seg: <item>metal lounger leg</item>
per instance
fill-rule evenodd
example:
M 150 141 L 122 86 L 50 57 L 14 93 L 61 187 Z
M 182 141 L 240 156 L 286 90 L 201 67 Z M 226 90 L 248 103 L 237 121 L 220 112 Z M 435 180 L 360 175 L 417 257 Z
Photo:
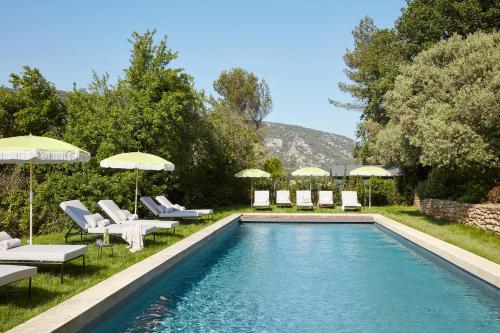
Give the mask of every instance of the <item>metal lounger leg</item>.
M 63 284 L 64 267 L 64 263 L 62 263 L 61 266 L 61 284 Z

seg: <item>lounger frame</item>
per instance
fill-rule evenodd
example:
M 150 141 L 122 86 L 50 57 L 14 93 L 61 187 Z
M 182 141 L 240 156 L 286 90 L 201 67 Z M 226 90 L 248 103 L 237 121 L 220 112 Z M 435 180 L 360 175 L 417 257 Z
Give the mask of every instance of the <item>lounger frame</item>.
M 80 239 L 82 242 L 84 241 L 88 241 L 90 240 L 86 238 L 83 236 L 92 235 L 100 236 L 103 234 L 95 233 L 89 233 L 85 230 L 83 229 L 76 223 L 72 223 L 72 224 L 67 232 L 66 231 L 65 238 L 65 242 L 68 243 L 68 238 L 74 236 L 80 235 Z M 153 236 L 153 242 L 155 242 L 156 237 L 156 231 L 155 231 L 150 234 L 144 234 L 144 238 L 151 235 Z M 119 236 L 114 234 L 109 234 L 110 238 L 111 237 L 117 236 L 119 239 Z M 75 224 L 79 227 L 77 229 L 75 226 Z M 173 233 L 175 234 L 175 229 L 174 227 Z
M 28 299 L 31 300 L 32 296 L 32 277 L 29 277 L 29 283 L 28 290 L 26 291 L 11 291 L 0 293 L 0 295 L 8 295 L 24 293 L 28 292 Z M 25 279 L 19 279 L 21 280 L 14 281 L 10 283 L 3 285 L 4 286 L 8 285 L 12 283 L 18 282 Z
M 81 258 L 82 258 L 82 264 L 84 272 L 85 270 L 85 254 L 81 254 L 81 255 L 65 261 L 28 261 L 22 260 L 24 261 L 8 260 L 0 260 L 0 264 L 26 265 L 30 266 L 45 265 L 61 265 L 60 274 L 61 285 L 62 283 L 63 285 L 64 277 L 64 264 L 68 263 L 76 259 Z

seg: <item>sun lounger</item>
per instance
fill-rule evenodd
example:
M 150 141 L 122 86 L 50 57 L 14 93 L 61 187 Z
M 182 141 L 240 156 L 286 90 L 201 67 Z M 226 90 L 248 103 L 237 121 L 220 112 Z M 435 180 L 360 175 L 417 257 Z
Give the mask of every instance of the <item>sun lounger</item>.
M 83 261 L 83 267 L 85 270 L 85 255 L 87 252 L 87 245 L 24 245 L 5 250 L 0 251 L 0 263 L 19 264 L 26 264 L 37 265 L 42 264 L 61 265 L 61 283 L 63 282 L 64 264 L 81 257 Z M 2 234 L 12 238 L 4 232 Z
M 7 265 L 0 265 L 0 286 L 2 286 L 18 281 L 25 279 L 29 279 L 28 296 L 31 300 L 32 282 L 32 277 L 37 274 L 37 268 L 29 266 Z
M 179 222 L 175 221 L 154 220 L 140 219 L 129 212 L 125 210 L 120 209 L 118 205 L 112 200 L 101 200 L 97 203 L 109 217 L 116 223 L 120 225 L 140 224 L 143 227 L 154 227 L 160 229 L 173 229 L 175 233 L 175 229 L 179 224 Z
M 333 196 L 333 192 L 331 191 L 319 191 L 318 206 L 321 207 L 334 207 Z
M 180 212 L 197 212 L 200 216 L 204 216 L 211 217 L 213 214 L 213 209 L 186 209 L 182 206 L 177 204 L 174 204 L 168 200 L 165 196 L 156 196 L 155 198 L 158 202 L 159 203 L 164 206 L 171 211 L 179 213 Z
M 356 191 L 342 191 L 341 197 L 342 199 L 342 211 L 346 211 L 345 210 L 350 208 L 357 209 L 361 209 L 361 204 L 358 202 L 357 193 Z
M 290 192 L 287 190 L 279 190 L 277 191 L 276 192 L 276 205 L 279 207 L 291 207 L 292 205 L 290 198 Z
M 182 219 L 187 218 L 200 218 L 203 216 L 200 212 L 192 210 L 177 210 L 172 208 L 168 208 L 165 206 L 156 202 L 152 197 L 145 196 L 140 198 L 140 200 L 151 212 L 155 216 L 161 218 L 178 218 Z
M 109 235 L 117 235 L 121 236 L 123 232 L 128 226 L 119 224 L 111 224 L 104 227 L 89 227 L 85 219 L 85 215 L 93 215 L 79 200 L 64 201 L 60 205 L 61 209 L 69 216 L 74 223 L 65 235 L 66 242 L 70 236 L 80 235 L 81 240 L 83 240 L 83 234 L 91 234 L 102 235 L 107 228 Z M 144 226 L 141 228 L 143 236 L 146 236 L 152 234 L 154 238 L 155 226 Z M 77 227 L 77 231 L 73 231 L 75 223 Z
M 299 190 L 301 191 L 296 191 L 296 199 L 297 209 L 314 209 L 311 197 L 311 191 L 307 190 Z
M 253 208 L 260 209 L 266 209 L 270 208 L 269 193 L 269 191 L 255 191 L 254 196 Z

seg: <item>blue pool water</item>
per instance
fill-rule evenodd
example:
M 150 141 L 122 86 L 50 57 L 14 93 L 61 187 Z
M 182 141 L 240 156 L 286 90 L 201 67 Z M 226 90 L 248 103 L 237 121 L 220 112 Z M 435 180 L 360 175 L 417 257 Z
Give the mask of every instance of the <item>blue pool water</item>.
M 105 315 L 105 320 L 92 329 L 96 332 L 358 332 L 500 332 L 500 294 L 498 290 L 477 280 L 438 258 L 391 235 L 374 225 L 242 224 L 225 233 L 219 239 L 204 247 L 146 289 L 120 305 L 119 310 Z

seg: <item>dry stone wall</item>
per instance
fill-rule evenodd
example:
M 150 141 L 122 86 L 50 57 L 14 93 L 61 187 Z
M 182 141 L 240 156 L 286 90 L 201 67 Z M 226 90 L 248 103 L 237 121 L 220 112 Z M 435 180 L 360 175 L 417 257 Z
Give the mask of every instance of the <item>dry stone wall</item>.
M 500 205 L 496 204 L 467 204 L 454 201 L 433 199 L 425 199 L 419 201 L 420 210 L 423 214 L 437 218 L 449 220 L 455 220 L 465 224 L 474 225 L 483 229 L 500 233 Z

